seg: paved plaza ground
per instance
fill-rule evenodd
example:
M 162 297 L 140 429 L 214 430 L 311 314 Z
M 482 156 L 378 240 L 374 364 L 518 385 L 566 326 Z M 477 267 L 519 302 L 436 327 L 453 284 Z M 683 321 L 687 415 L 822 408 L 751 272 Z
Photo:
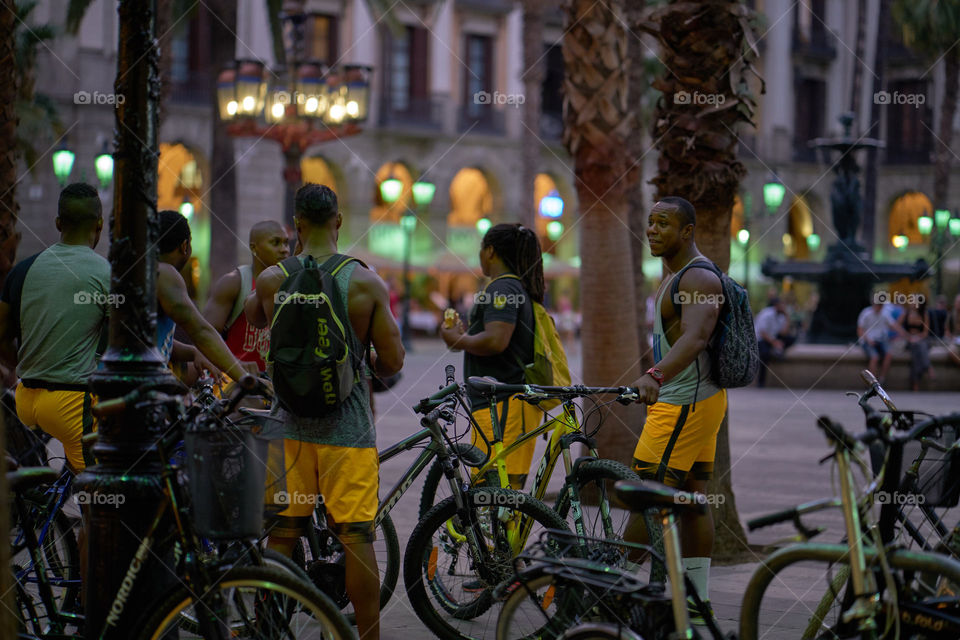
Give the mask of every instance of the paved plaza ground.
M 815 391 L 747 388 L 729 392 L 733 486 L 741 521 L 814 499 L 835 495 L 836 477 L 832 465 L 817 463 L 829 451 L 815 421 L 819 415 L 828 415 L 854 431 L 863 430 L 863 418 L 854 398 L 845 397 L 843 391 Z M 381 448 L 393 444 L 419 427 L 410 407 L 419 399 L 433 392 L 443 383 L 443 365 L 454 364 L 461 377 L 462 355 L 449 353 L 439 341 L 418 340 L 407 357 L 403 380 L 389 392 L 377 395 L 378 443 Z M 827 572 L 821 567 L 804 567 L 784 576 L 773 604 L 783 614 L 770 638 L 796 638 L 812 608 L 826 589 Z M 736 630 L 742 594 L 762 555 L 758 552 L 753 562 L 712 568 L 710 593 L 716 613 L 725 629 Z M 411 640 L 432 637 L 413 612 L 402 590 L 402 574 L 397 595 L 385 609 L 382 619 L 382 638 Z M 901 407 L 921 409 L 934 413 L 960 409 L 960 393 L 894 393 L 893 398 Z M 402 549 L 417 520 L 420 482 L 416 483 L 392 512 Z M 828 530 L 817 539 L 824 542 L 839 542 L 842 535 L 842 518 L 838 510 L 809 516 L 809 524 L 826 526 Z M 381 469 L 381 493 L 393 485 L 414 458 L 411 452 L 388 462 Z M 791 525 L 783 524 L 748 535 L 752 545 L 769 545 L 795 533 Z M 570 349 L 575 379 L 579 371 L 578 349 Z M 939 375 L 960 375 L 956 370 L 942 370 Z

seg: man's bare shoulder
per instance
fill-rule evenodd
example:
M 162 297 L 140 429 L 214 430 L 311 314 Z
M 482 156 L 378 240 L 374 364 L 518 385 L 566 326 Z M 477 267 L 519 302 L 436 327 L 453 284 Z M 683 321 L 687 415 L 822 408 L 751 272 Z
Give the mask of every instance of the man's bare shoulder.
M 358 264 L 351 275 L 350 282 L 351 293 L 355 292 L 373 295 L 386 291 L 386 285 L 380 276 L 372 270 L 362 264 Z
M 227 294 L 231 294 L 235 297 L 238 293 L 242 281 L 240 273 L 237 268 L 221 276 L 213 286 L 213 295 L 220 293 Z
M 720 293 L 722 289 L 720 278 L 712 269 L 706 268 L 691 268 L 682 274 L 680 282 L 680 289 L 689 292 L 701 292 L 705 294 L 714 293 Z
M 278 289 L 286 278 L 285 274 L 279 266 L 275 265 L 267 268 L 258 275 L 256 282 L 257 289 Z

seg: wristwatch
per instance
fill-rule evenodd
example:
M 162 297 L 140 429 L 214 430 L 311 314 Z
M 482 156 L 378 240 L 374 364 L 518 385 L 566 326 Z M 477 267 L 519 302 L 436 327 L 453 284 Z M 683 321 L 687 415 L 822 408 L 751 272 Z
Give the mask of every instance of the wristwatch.
M 645 374 L 649 374 L 658 384 L 658 386 L 662 386 L 664 379 L 664 375 L 663 371 L 655 367 L 652 367 L 646 371 Z

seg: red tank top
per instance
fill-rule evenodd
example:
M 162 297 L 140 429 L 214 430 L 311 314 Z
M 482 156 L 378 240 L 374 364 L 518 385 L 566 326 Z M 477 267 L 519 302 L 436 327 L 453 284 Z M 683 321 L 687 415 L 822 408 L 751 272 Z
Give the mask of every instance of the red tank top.
M 250 325 L 247 321 L 245 313 L 241 313 L 226 332 L 225 342 L 229 349 L 240 361 L 257 363 L 260 372 L 266 371 L 266 360 L 269 350 L 270 327 L 259 329 Z M 252 282 L 251 291 L 255 290 L 255 282 Z

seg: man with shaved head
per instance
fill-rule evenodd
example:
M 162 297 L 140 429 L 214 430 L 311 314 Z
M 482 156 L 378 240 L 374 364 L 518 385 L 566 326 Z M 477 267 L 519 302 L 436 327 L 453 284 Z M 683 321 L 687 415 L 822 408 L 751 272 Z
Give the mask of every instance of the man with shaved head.
M 92 429 L 91 396 L 87 382 L 97 366 L 97 350 L 107 323 L 109 308 L 119 303 L 110 294 L 110 263 L 94 251 L 103 228 L 102 207 L 96 188 L 85 183 L 73 183 L 64 188 L 59 197 L 56 227 L 60 233 L 60 240 L 45 250 L 18 263 L 7 276 L 0 299 L 0 344 L 7 363 L 16 365 L 20 383 L 16 390 L 17 413 L 21 421 L 28 426 L 38 426 L 63 444 L 68 466 L 76 473 L 92 461 L 84 459 L 80 437 Z
M 269 349 L 269 328 L 259 329 L 249 324 L 243 311 L 243 304 L 246 298 L 255 288 L 257 278 L 264 269 L 275 265 L 289 255 L 289 241 L 283 226 L 276 221 L 261 221 L 252 227 L 249 237 L 249 245 L 252 256 L 252 264 L 239 266 L 219 279 L 213 287 L 210 299 L 204 311 L 204 316 L 222 335 L 232 353 L 242 361 L 256 363 L 261 371 L 266 371 L 265 359 Z

